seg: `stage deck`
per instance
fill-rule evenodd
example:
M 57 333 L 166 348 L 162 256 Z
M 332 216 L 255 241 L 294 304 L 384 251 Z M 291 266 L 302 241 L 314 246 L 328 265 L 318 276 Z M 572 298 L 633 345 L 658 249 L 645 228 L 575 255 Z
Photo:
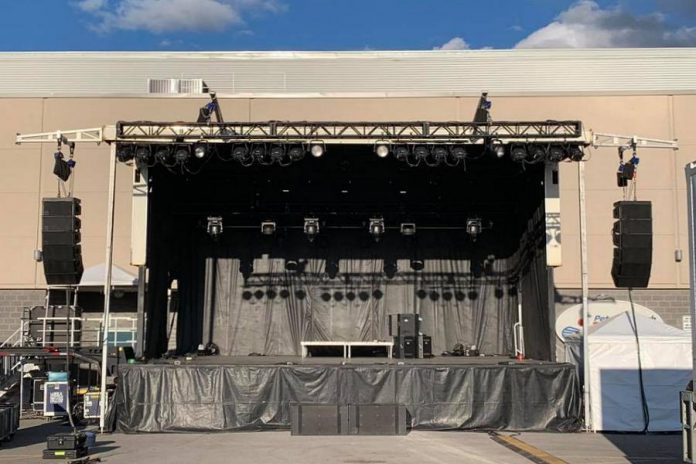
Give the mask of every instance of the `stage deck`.
M 150 364 L 157 365 L 226 366 L 270 366 L 274 365 L 329 366 L 343 365 L 348 366 L 364 366 L 368 365 L 379 366 L 453 366 L 512 365 L 550 365 L 559 363 L 530 360 L 518 361 L 508 356 L 479 356 L 475 357 L 453 356 L 439 356 L 421 359 L 413 358 L 361 357 L 344 358 L 340 357 L 310 357 L 273 355 L 275 356 L 205 356 L 199 357 L 195 356 L 188 360 L 184 357 L 156 361 Z
M 576 431 L 580 426 L 581 400 L 579 384 L 574 366 L 564 363 L 527 361 L 518 362 L 503 356 L 467 357 L 437 357 L 428 359 L 340 358 L 285 356 L 211 356 L 164 360 L 145 364 L 128 365 L 120 370 L 113 411 L 114 428 L 126 432 L 233 431 L 290 428 L 290 404 L 352 406 L 383 404 L 403 404 L 408 409 L 411 428 L 437 430 L 463 430 Z

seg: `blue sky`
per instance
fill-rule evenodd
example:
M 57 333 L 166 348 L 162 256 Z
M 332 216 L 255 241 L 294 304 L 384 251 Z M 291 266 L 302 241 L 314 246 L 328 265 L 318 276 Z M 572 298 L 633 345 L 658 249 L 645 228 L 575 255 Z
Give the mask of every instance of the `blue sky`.
M 398 49 L 427 50 L 439 47 L 458 49 L 533 47 L 611 47 L 696 46 L 696 0 L 301 0 L 2 0 L 3 14 L 0 18 L 0 51 L 118 50 L 333 50 Z

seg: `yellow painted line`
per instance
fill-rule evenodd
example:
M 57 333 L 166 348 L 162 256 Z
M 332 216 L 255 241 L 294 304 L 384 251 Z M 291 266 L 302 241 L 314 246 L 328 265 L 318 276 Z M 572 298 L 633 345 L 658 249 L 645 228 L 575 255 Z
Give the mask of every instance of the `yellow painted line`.
M 568 464 L 567 462 L 557 457 L 552 455 L 547 452 L 529 444 L 512 436 L 501 435 L 493 432 L 490 437 L 496 442 L 500 443 L 534 462 L 538 464 Z

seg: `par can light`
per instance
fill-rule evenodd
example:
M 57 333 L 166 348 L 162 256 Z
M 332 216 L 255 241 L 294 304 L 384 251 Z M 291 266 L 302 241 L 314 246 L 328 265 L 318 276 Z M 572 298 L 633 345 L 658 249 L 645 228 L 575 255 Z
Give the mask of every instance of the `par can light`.
M 323 155 L 325 150 L 323 145 L 321 144 L 313 144 L 311 147 L 310 152 L 315 158 L 319 158 Z
M 379 158 L 385 158 L 389 155 L 390 151 L 388 146 L 384 144 L 381 144 L 376 146 L 375 152 Z

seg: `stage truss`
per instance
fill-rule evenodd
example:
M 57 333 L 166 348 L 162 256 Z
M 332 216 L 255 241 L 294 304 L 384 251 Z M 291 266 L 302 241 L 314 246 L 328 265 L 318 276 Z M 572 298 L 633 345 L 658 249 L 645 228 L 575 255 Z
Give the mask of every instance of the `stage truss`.
M 580 121 L 511 121 L 480 123 L 470 122 L 310 122 L 305 121 L 295 122 L 282 121 L 213 123 L 163 122 L 138 121 L 134 122 L 119 122 L 115 125 L 92 129 L 60 131 L 31 134 L 17 134 L 16 143 L 43 143 L 63 141 L 127 144 L 161 144 L 172 143 L 181 144 L 206 143 L 288 143 L 307 144 L 320 142 L 326 144 L 483 144 L 491 142 L 504 144 L 517 143 L 558 143 L 585 146 L 592 144 Z

